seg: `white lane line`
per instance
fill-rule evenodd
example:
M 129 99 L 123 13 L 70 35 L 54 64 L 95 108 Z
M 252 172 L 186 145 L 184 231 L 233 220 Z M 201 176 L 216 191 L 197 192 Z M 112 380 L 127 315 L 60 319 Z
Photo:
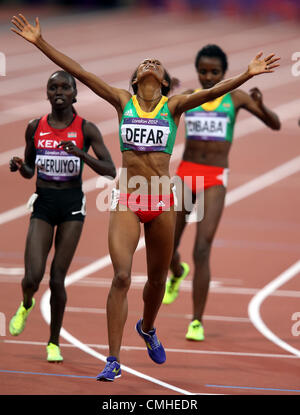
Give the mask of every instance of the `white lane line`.
M 29 210 L 27 210 L 27 204 L 23 204 L 15 208 L 13 208 L 0 214 L 0 225 L 14 220 L 29 214 Z
M 241 295 L 251 295 L 251 296 L 259 292 L 259 288 L 252 288 L 232 287 L 216 287 L 212 289 L 212 292 L 218 294 L 227 294 L 234 295 L 232 294 Z M 283 297 L 298 298 L 300 297 L 300 291 L 284 290 L 278 290 L 278 291 L 271 294 L 273 296 Z
M 226 207 L 244 199 L 249 196 L 260 191 L 269 186 L 300 171 L 300 156 L 299 156 L 277 167 L 234 189 L 227 193 L 225 201 L 225 205 Z M 190 221 L 195 221 L 196 215 L 194 211 L 190 216 Z
M 7 110 L 6 114 L 3 110 L 0 115 L 0 125 L 8 124 L 12 119 L 13 121 L 29 119 L 34 117 L 43 112 L 47 112 L 49 109 L 49 104 L 44 100 L 37 103 L 32 103 L 11 109 Z M 295 81 L 295 79 L 290 76 L 290 66 L 281 67 L 280 77 L 276 78 L 267 78 L 263 80 L 262 88 L 265 91 L 276 88 Z M 253 132 L 256 132 L 262 122 L 251 117 L 250 117 L 238 122 L 235 131 L 236 139 L 240 136 Z M 298 115 L 295 109 L 299 107 L 300 99 L 283 104 L 273 110 L 279 114 L 281 120 L 286 120 Z M 20 146 L 20 147 L 0 153 L 0 167 L 8 163 L 9 159 L 13 156 L 23 157 L 24 150 L 25 146 Z M 97 96 L 89 90 L 85 90 L 80 93 L 80 104 L 79 109 L 96 101 L 98 105 L 102 103 Z M 104 136 L 116 132 L 116 118 L 112 118 L 98 123 L 97 126 L 101 131 Z M 185 81 L 191 80 L 191 74 L 180 69 L 178 75 L 183 83 Z M 254 84 L 259 86 L 257 79 Z
M 132 63 L 136 58 L 136 53 L 143 53 L 145 56 L 145 49 L 140 45 L 143 49 L 139 51 L 139 49 L 136 44 L 136 37 L 139 32 L 139 26 L 135 23 L 132 27 L 128 20 L 127 25 L 122 23 L 123 27 L 127 26 L 126 40 L 126 44 L 120 47 L 120 35 L 115 31 L 110 37 L 109 46 L 109 52 L 107 48 L 102 51 L 99 47 L 99 39 L 92 38 L 84 42 L 80 39 L 81 43 L 76 42 L 76 44 L 60 46 L 62 52 L 76 60 L 77 59 L 84 65 L 90 62 L 96 62 L 98 75 L 104 71 L 110 74 L 110 70 L 120 72 L 125 69 L 133 71 Z M 41 54 L 35 47 L 29 52 L 16 54 L 7 56 L 8 69 L 10 74 L 16 71 L 20 73 L 20 66 L 23 70 L 32 68 L 37 72 L 41 71 L 44 66 L 54 65 L 51 61 Z M 166 50 L 171 48 L 175 49 L 174 44 L 178 47 L 179 45 L 183 46 L 183 53 L 186 48 L 190 50 L 196 42 L 191 40 L 191 33 L 195 32 L 198 28 L 198 23 L 190 23 L 188 30 L 187 36 L 184 36 L 183 28 L 179 31 L 173 28 L 173 33 L 177 38 L 172 37 L 172 43 L 168 38 L 164 39 L 165 44 L 155 49 L 154 54 L 161 52 L 163 55 Z M 279 42 L 293 41 L 294 33 L 278 33 L 276 24 L 276 34 L 279 38 Z M 266 31 L 266 26 L 256 27 L 244 31 L 247 33 L 256 35 L 256 39 L 250 39 L 258 41 L 257 30 Z M 208 39 L 211 31 L 207 23 L 206 27 L 202 26 L 203 34 Z M 229 35 L 225 32 L 225 36 L 230 36 L 234 38 L 240 29 L 236 27 L 234 32 Z M 128 67 L 122 68 L 122 64 L 127 60 L 132 64 Z M 19 75 L 12 78 L 11 82 L 21 78 L 24 83 L 24 78 Z M 150 27 L 151 23 L 150 16 L 147 16 L 147 23 Z M 275 27 L 274 23 L 268 26 L 271 31 Z M 269 42 L 274 41 L 274 34 L 273 38 L 269 35 Z M 115 56 L 111 57 L 110 51 L 115 51 Z M 152 38 L 153 45 L 156 44 L 155 39 Z M 20 88 L 27 86 L 20 83 Z M 283 36 L 287 39 L 281 40 Z M 119 31 L 123 30 L 118 26 Z M 89 25 L 89 30 L 93 29 Z M 105 32 L 105 27 L 101 29 Z M 205 43 L 205 38 L 201 40 Z M 117 46 L 121 49 L 116 50 Z M 53 41 L 57 44 L 59 42 Z M 141 22 L 138 22 L 142 26 Z
M 262 31 L 264 36 L 264 42 L 279 42 L 293 41 L 289 37 L 295 35 L 294 31 L 287 32 L 287 27 L 286 22 L 276 22 L 276 24 L 272 23 L 262 26 L 248 28 L 243 31 L 243 35 L 247 36 L 249 43 L 252 42 L 254 47 L 255 42 L 261 39 L 261 35 L 258 31 Z M 16 71 L 20 71 L 20 65 L 23 65 L 21 70 L 33 68 L 39 70 L 44 66 L 50 62 L 46 59 L 41 59 L 41 53 L 37 49 L 33 49 L 29 52 L 17 52 L 7 56 L 10 73 Z M 88 49 L 86 43 L 79 43 L 75 45 L 64 45 L 63 52 L 74 58 L 78 57 L 82 60 L 95 59 L 95 53 L 99 53 L 98 58 L 106 58 L 106 52 L 94 49 L 99 46 L 99 41 L 92 41 L 88 43 Z M 236 28 L 235 32 L 230 33 L 226 32 L 227 28 L 224 28 L 225 34 L 217 35 L 212 32 L 209 24 L 207 24 L 200 29 L 205 30 L 204 39 L 202 34 L 202 45 L 209 40 L 212 41 L 212 36 L 225 36 L 226 42 L 236 47 L 236 40 L 237 32 L 240 32 L 240 28 Z M 131 51 L 132 43 L 136 40 L 136 36 L 139 27 L 135 24 L 131 28 L 136 28 L 126 36 L 128 50 L 121 49 L 123 54 L 126 55 Z M 195 30 L 198 30 L 199 24 L 190 22 L 186 28 L 180 29 L 179 41 L 184 42 L 183 31 L 188 31 L 187 36 Z M 120 36 L 118 35 L 112 40 L 116 46 L 120 46 Z M 214 19 L 214 24 L 218 25 L 224 23 L 223 18 Z M 147 23 L 151 25 L 151 17 L 147 15 Z M 275 29 L 275 34 L 279 38 L 274 40 L 274 30 Z M 231 53 L 231 50 L 226 49 L 227 53 Z M 178 30 L 174 29 L 174 33 L 177 34 Z M 91 31 L 94 28 L 89 25 Z M 48 29 L 48 35 L 52 35 Z M 172 38 L 172 46 L 175 40 Z M 283 40 L 282 37 L 288 38 Z M 56 26 L 59 30 L 60 26 Z M 132 46 L 136 49 L 136 45 Z M 185 42 L 189 41 L 186 38 Z
M 251 323 L 250 322 L 249 318 L 241 317 L 224 316 L 210 315 L 206 315 L 204 319 L 207 320 L 227 322 L 247 323 Z M 79 313 L 102 314 L 106 314 L 106 308 L 79 307 L 67 306 L 65 312 Z M 167 313 L 161 309 L 160 316 L 168 318 L 174 318 L 179 319 L 177 318 L 191 319 L 192 315 L 190 314 L 173 314 Z M 136 313 L 130 313 L 133 314 L 138 314 Z
M 236 189 L 230 192 L 228 196 L 226 202 L 226 206 L 243 199 L 246 196 L 253 194 L 293 174 L 298 172 L 300 168 L 300 156 L 299 156 L 285 163 L 254 179 L 248 182 Z
M 252 296 L 259 292 L 260 288 L 227 286 L 214 286 L 212 280 L 210 287 L 210 292 L 216 294 L 241 295 Z M 0 284 L 3 283 L 19 284 L 23 278 L 24 272 L 24 268 L 13 268 L 11 271 L 7 268 L 0 267 Z M 93 278 L 89 279 L 87 277 L 84 281 L 80 280 L 72 284 L 78 287 L 111 287 L 111 278 L 101 278 L 97 279 Z M 278 290 L 270 294 L 270 296 L 292 298 L 300 298 L 300 291 L 290 290 Z M 192 285 L 191 281 L 184 281 L 181 285 L 181 292 L 192 292 Z M 131 289 L 137 289 L 142 290 L 146 279 L 142 281 L 134 281 L 134 276 L 131 285 Z M 42 279 L 41 285 L 49 285 L 49 274 Z M 206 316 L 209 320 L 213 316 Z M 192 315 L 186 315 L 188 319 Z
M 94 350 L 85 347 L 87 346 L 83 344 L 76 339 L 63 329 L 64 333 L 62 333 L 62 336 L 68 339 L 69 341 L 72 340 L 73 344 L 76 344 L 76 346 L 80 345 L 80 348 L 85 351 L 93 355 L 101 360 L 105 360 L 105 357 L 93 351 Z M 142 376 L 145 380 L 145 375 L 138 373 L 140 372 L 133 371 L 129 368 L 127 369 L 130 369 L 131 373 L 137 374 L 138 376 L 142 375 L 141 378 Z M 164 384 L 164 386 L 169 388 L 171 386 L 173 390 L 174 390 L 172 385 Z M 163 384 L 155 378 L 155 383 L 160 382 L 161 386 Z M 148 378 L 148 380 L 153 381 L 153 378 Z M 182 393 L 188 393 L 189 395 L 189 392 L 185 391 Z M 47 296 L 44 296 L 43 299 L 46 299 Z M 47 299 L 49 303 L 49 296 Z M 141 244 L 142 246 L 142 242 L 141 240 Z M 101 267 L 103 268 L 105 265 Z M 42 303 L 41 306 L 42 308 Z
M 84 277 L 84 276 L 102 269 L 111 264 L 111 260 L 109 255 L 106 256 L 84 268 L 77 271 L 71 274 L 66 278 L 65 283 L 66 287 L 76 281 Z M 167 389 L 176 391 L 185 395 L 192 395 L 193 393 L 159 380 L 122 364 L 122 370 L 143 379 L 158 385 Z M 87 345 L 80 341 L 63 328 L 62 328 L 60 334 L 64 339 L 73 344 L 78 348 L 83 351 L 104 362 L 106 362 L 106 356 L 97 352 Z M 47 323 L 50 324 L 50 290 L 48 289 L 43 295 L 40 304 L 41 313 Z M 144 238 L 141 238 L 138 244 L 136 251 L 144 248 L 145 244 Z
M 289 344 L 284 341 L 274 334 L 266 325 L 263 321 L 260 314 L 260 309 L 261 305 L 265 299 L 281 286 L 287 282 L 300 273 L 300 260 L 294 264 L 269 283 L 254 296 L 250 302 L 248 307 L 248 311 L 249 317 L 253 324 L 261 334 L 281 348 L 299 357 L 300 357 L 300 350 L 293 347 Z
M 32 102 L 17 106 L 1 111 L 0 116 L 0 125 L 4 125 L 18 121 L 32 119 L 40 116 L 40 114 L 49 111 L 49 104 L 45 99 L 38 101 Z M 291 76 L 290 71 L 290 66 L 287 65 L 280 68 L 280 76 L 276 77 L 262 78 L 248 81 L 244 88 L 249 88 L 255 84 L 255 86 L 261 87 L 264 92 L 274 88 L 297 82 L 297 78 Z M 100 108 L 104 104 L 98 96 L 85 87 L 84 89 L 80 90 L 79 97 L 79 102 L 76 107 L 80 113 L 85 106 L 97 104 Z M 182 82 L 188 82 L 195 78 L 194 74 L 183 67 L 173 67 L 172 70 L 181 81 Z M 128 80 L 124 80 L 112 83 L 115 87 L 128 89 Z
M 77 345 L 77 347 L 78 347 L 101 360 L 105 361 L 105 356 L 99 354 L 95 352 L 91 349 L 86 347 L 87 346 L 80 342 L 72 336 L 64 329 L 62 329 L 62 331 L 61 335 L 65 338 Z M 145 375 L 141 374 L 138 372 L 134 371 L 134 373 L 138 376 L 143 377 L 145 380 Z M 49 303 L 49 298 L 48 296 L 48 300 L 46 295 L 45 294 L 42 300 L 47 299 L 47 302 Z M 140 250 L 144 243 L 143 239 L 142 241 L 141 239 Z M 168 387 L 175 388 L 171 385 L 166 386 L 167 384 L 164 386 L 170 388 Z M 108 265 L 101 265 L 100 269 Z M 128 371 L 131 371 L 133 374 L 132 369 L 128 368 Z M 153 378 L 150 380 L 148 377 L 148 381 L 149 380 L 153 382 Z M 154 379 L 155 383 L 157 382 L 157 379 Z M 76 273 L 72 274 L 73 278 Z M 262 126 L 261 125 L 258 129 L 262 128 Z M 188 394 L 190 392 L 184 391 Z M 83 276 L 79 277 L 83 279 Z M 123 370 L 126 370 L 125 366 Z M 42 307 L 42 302 L 41 304 L 41 309 Z M 49 304 L 48 305 L 47 303 L 48 307 L 49 307 Z M 87 267 L 84 268 L 87 269 Z M 89 274 L 84 274 L 87 275 Z M 48 321 L 49 323 L 49 318 Z
M 69 275 L 66 279 L 66 287 L 74 282 L 79 280 L 92 273 L 102 269 L 111 264 L 110 256 L 106 254 L 106 256 L 79 270 Z M 248 193 L 244 190 L 247 183 L 235 189 L 227 194 L 228 198 L 227 206 L 232 204 L 256 192 L 255 186 L 260 190 L 271 184 L 271 182 L 265 182 L 264 175 L 262 175 L 264 186 L 261 186 L 259 178 L 255 179 L 255 185 L 253 186 L 248 187 Z M 78 347 L 78 348 L 100 360 L 106 361 L 106 357 L 103 355 L 96 352 L 73 336 L 62 327 L 61 336 Z M 44 294 L 41 300 L 40 306 L 42 315 L 47 323 L 50 324 L 50 290 L 48 289 Z M 147 376 L 140 372 L 135 371 L 124 365 L 124 371 L 128 371 L 130 373 L 166 388 L 174 390 L 174 386 L 164 383 L 163 384 L 157 379 Z M 295 173 L 294 163 L 284 163 L 289 165 L 292 170 L 284 169 L 285 174 L 277 174 L 272 182 L 272 184 L 279 180 L 281 180 L 291 174 Z M 137 247 L 136 252 L 142 249 L 145 245 L 144 237 L 141 238 Z M 240 187 L 243 195 L 243 198 L 238 197 L 238 190 Z M 231 194 L 233 191 L 236 196 L 235 198 L 231 198 Z M 187 390 L 180 393 L 191 394 Z M 298 171 L 300 168 L 300 162 L 298 162 Z
M 122 370 L 131 374 L 138 377 L 167 389 L 186 395 L 193 395 L 194 393 L 188 391 L 177 387 L 157 379 L 135 370 L 123 364 L 122 365 Z M 84 352 L 91 355 L 97 359 L 106 362 L 106 356 L 97 352 L 93 349 L 80 341 L 73 336 L 62 327 L 61 336 L 65 339 Z M 44 295 L 40 303 L 42 314 L 47 323 L 50 324 L 49 305 L 50 296 L 48 296 L 49 290 Z M 145 354 L 145 346 L 143 350 Z
M 109 255 L 108 255 L 72 274 L 66 278 L 66 285 L 69 285 L 85 276 L 104 268 L 111 263 Z M 80 349 L 96 358 L 105 362 L 107 357 L 95 351 L 81 342 L 69 333 L 62 327 L 61 336 L 71 343 L 75 345 Z M 138 372 L 124 365 L 123 367 L 125 371 L 159 385 L 168 389 L 175 390 L 179 392 L 178 388 L 161 381 Z M 40 305 L 42 314 L 45 320 L 50 324 L 50 313 L 49 308 L 50 292 L 48 289 L 43 296 Z M 243 192 L 243 198 L 248 197 L 247 190 L 252 194 L 256 191 L 254 186 L 258 186 L 260 190 L 266 186 L 270 185 L 270 181 L 262 187 L 259 180 L 255 179 L 255 183 L 251 186 L 243 190 L 247 184 L 240 186 Z M 285 173 L 276 176 L 276 181 L 280 180 L 295 172 L 294 163 L 288 162 L 289 167 L 293 169 L 291 174 L 288 169 L 285 169 L 281 166 Z M 232 191 L 237 196 L 230 200 L 231 192 L 227 193 L 227 206 L 241 199 L 238 195 L 238 188 Z M 142 238 L 137 248 L 137 251 L 143 248 L 145 244 L 144 238 Z M 191 393 L 187 391 L 181 390 L 180 393 L 187 394 Z M 300 162 L 299 165 L 298 169 L 300 169 Z M 263 124 L 259 127 L 262 128 Z M 272 183 L 276 183 L 273 180 Z
M 0 117 L 0 125 L 19 120 L 39 116 L 43 108 L 46 112 L 48 107 L 45 100 L 36 102 L 27 103 L 20 107 L 14 107 L 1 112 Z M 112 68 L 117 68 L 118 72 L 121 68 L 125 64 L 128 71 L 131 67 L 132 58 L 138 59 L 138 57 L 142 58 L 140 52 L 137 56 L 135 51 L 131 59 L 124 60 L 124 57 L 104 58 L 103 57 L 98 60 L 89 68 L 91 71 L 103 76 L 106 72 L 111 73 Z M 180 78 L 181 82 L 194 78 L 194 73 L 191 65 L 171 66 L 170 62 L 175 59 L 174 65 L 175 65 L 178 59 L 177 54 L 168 47 L 156 48 L 148 52 L 154 56 L 161 52 L 165 62 L 168 55 L 170 69 Z M 296 81 L 291 75 L 290 70 L 290 65 L 281 67 L 277 77 L 255 78 L 255 85 L 259 86 L 260 82 L 265 91 L 270 87 L 270 83 L 274 82 L 277 86 Z M 41 72 L 37 74 L 31 75 L 25 79 L 18 80 L 18 78 L 2 81 L 2 87 L 0 93 L 4 93 L 5 90 L 3 82 L 11 83 L 14 92 L 20 93 L 23 89 L 30 89 L 37 86 L 37 76 L 43 76 Z M 257 52 L 257 49 L 248 49 L 247 51 L 230 53 L 231 62 L 230 69 L 234 68 L 235 72 L 242 69 L 244 66 L 243 62 L 247 63 L 250 56 Z M 99 98 L 90 91 L 86 89 L 80 93 L 80 105 L 92 104 L 96 102 L 99 104 Z M 292 50 L 292 45 L 296 46 L 299 41 L 298 39 L 290 39 L 279 42 L 282 47 L 288 46 Z M 190 46 L 194 45 L 197 50 L 197 40 L 190 43 L 188 42 L 183 49 L 183 53 L 190 53 Z M 128 84 L 128 79 L 116 82 L 115 86 L 123 88 L 127 88 Z M 257 30 L 249 29 L 255 36 L 250 41 L 257 40 Z M 236 38 L 236 33 L 225 35 L 225 38 Z M 181 56 L 181 59 L 190 60 L 191 56 Z M 274 40 L 270 43 L 270 47 L 274 44 Z M 45 81 L 41 79 L 41 87 Z M 32 86 L 29 81 L 32 77 Z M 176 45 L 176 52 L 179 47 Z M 17 85 L 17 80 L 21 84 Z M 49 75 L 49 71 L 44 73 L 47 74 Z M 244 55 L 248 53 L 248 57 Z
M 4 267 L 0 266 L 0 282 L 3 282 L 1 276 L 4 275 L 10 275 L 8 276 L 14 275 L 18 275 L 22 276 L 24 273 L 24 267 Z M 21 278 L 16 279 L 19 281 L 20 279 Z M 9 276 L 8 280 L 8 282 L 10 278 Z
M 91 273 L 95 272 L 100 269 L 102 269 L 111 264 L 111 260 L 109 255 L 106 256 L 95 262 L 71 274 L 66 278 L 65 283 L 66 287 L 76 281 Z M 170 390 L 178 392 L 185 395 L 192 395 L 193 393 L 164 382 L 140 372 L 122 364 L 122 370 L 136 376 Z M 73 336 L 62 327 L 60 334 L 62 338 L 73 344 L 82 351 L 91 355 L 97 359 L 106 362 L 106 356 L 97 352 L 90 347 L 83 343 Z M 43 296 L 40 303 L 40 307 L 42 315 L 47 323 L 50 324 L 50 290 L 48 289 Z M 141 238 L 137 247 L 137 251 L 141 249 L 145 246 L 144 238 Z
M 8 163 L 10 159 L 14 156 L 23 157 L 24 153 L 25 146 L 22 146 L 0 153 L 0 166 L 7 165 L 7 168 L 9 168 Z
M 135 51 L 127 51 L 125 57 L 123 52 L 112 57 L 99 56 L 95 57 L 94 49 L 90 46 L 85 50 L 83 58 L 80 55 L 80 51 L 75 53 L 74 49 L 67 48 L 64 53 L 82 62 L 85 69 L 96 74 L 101 77 L 124 71 L 131 73 L 134 70 L 132 62 L 140 62 L 145 56 L 145 50 Z M 10 77 L 1 82 L 0 96 L 7 96 L 11 94 L 19 93 L 33 89 L 42 88 L 45 84 L 45 80 L 53 70 L 55 66 L 51 61 L 40 55 L 40 67 L 36 73 Z M 173 42 L 172 45 L 166 45 L 159 47 L 153 47 L 146 52 L 150 56 L 163 57 L 163 61 L 172 72 L 176 70 L 170 64 L 178 62 L 178 47 L 182 48 L 180 56 L 182 60 L 192 62 L 195 52 L 199 47 L 199 40 L 186 40 L 182 41 L 181 37 Z M 247 64 L 250 58 L 257 53 L 257 44 L 261 43 L 260 35 L 258 34 L 259 28 L 247 30 L 255 36 L 249 37 L 247 43 L 247 50 L 242 52 L 234 52 L 230 51 L 230 57 L 231 65 L 235 65 L 234 68 L 241 62 Z M 299 38 L 296 37 L 290 38 L 288 34 L 289 38 L 284 40 L 277 39 L 277 51 L 280 47 L 284 48 L 289 47 L 291 51 L 296 48 L 299 43 Z M 232 33 L 227 33 L 222 35 L 223 44 L 228 40 L 229 45 L 233 39 L 236 39 L 238 28 Z M 274 38 L 266 40 L 270 43 L 263 46 L 265 51 L 271 50 L 274 44 Z M 186 63 L 187 70 L 192 71 L 192 65 Z M 50 68 L 46 70 L 42 69 L 46 62 Z M 212 36 L 207 36 L 207 40 L 212 41 Z M 236 46 L 236 41 L 231 43 Z M 174 31 L 175 36 L 178 31 Z M 86 56 L 89 50 L 90 54 Z M 128 84 L 128 78 L 125 83 Z M 136 36 L 133 33 L 132 37 Z
M 227 356 L 248 357 L 276 358 L 291 359 L 298 359 L 299 357 L 294 355 L 280 354 L 259 353 L 245 352 L 222 351 L 218 351 L 191 349 L 166 348 L 165 351 L 172 353 L 194 354 Z M 4 340 L 0 340 L 0 342 L 11 344 L 29 345 L 38 346 L 45 346 L 48 344 L 45 342 L 31 341 L 25 341 L 5 339 Z M 123 351 L 145 351 L 145 347 L 131 346 L 122 346 L 121 349 Z M 103 350 L 107 350 L 109 345 L 101 344 L 87 344 L 87 346 Z M 71 348 L 76 348 L 76 346 L 72 344 L 68 343 L 60 343 L 60 347 Z
M 251 133 L 256 132 L 266 127 L 262 122 L 250 116 L 249 118 L 242 120 L 237 124 L 235 132 L 236 136 L 235 140 L 246 136 Z M 300 99 L 281 105 L 275 108 L 274 111 L 278 113 L 282 121 L 298 116 L 300 104 Z M 0 225 L 19 218 L 25 215 L 29 214 L 29 212 L 26 208 L 26 204 L 25 204 L 18 207 L 11 209 L 0 214 Z M 116 119 L 111 119 L 98 125 L 103 135 L 116 132 Z M 277 173 L 275 168 L 275 174 L 282 174 L 282 178 L 284 178 L 284 170 L 287 170 L 287 175 L 294 174 L 289 172 L 290 164 L 294 164 L 294 169 L 296 173 L 297 169 L 298 158 L 296 158 L 283 165 L 278 167 L 279 171 Z M 99 178 L 99 176 L 86 180 L 83 184 L 83 190 L 86 192 L 96 190 L 96 183 Z M 171 158 L 171 162 L 178 160 L 182 155 L 184 144 L 179 144 L 174 147 L 173 154 Z M 226 202 L 230 204 L 234 202 L 229 199 L 231 198 L 242 197 L 242 191 L 238 190 L 237 192 L 231 193 L 231 196 L 227 195 Z M 255 178 L 253 181 L 245 184 L 244 192 L 247 194 L 249 187 L 255 189 L 258 184 Z M 266 176 L 264 180 L 271 183 L 273 171 L 272 169 Z M 260 186 L 265 186 L 262 182 Z M 190 219 L 193 220 L 193 214 Z M 0 156 L 0 163 L 1 161 L 1 154 Z

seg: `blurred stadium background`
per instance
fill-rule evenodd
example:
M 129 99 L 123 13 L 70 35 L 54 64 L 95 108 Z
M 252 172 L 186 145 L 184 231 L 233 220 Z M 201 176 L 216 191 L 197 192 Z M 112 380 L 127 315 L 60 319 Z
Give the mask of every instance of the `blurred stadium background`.
M 276 19 L 300 19 L 300 4 L 299 0 L 97 0 L 18 0 L 0 0 L 2 20 L 5 19 L 5 9 L 20 6 L 33 7 L 39 9 L 44 8 L 49 13 L 53 13 L 64 10 L 67 12 L 80 12 L 98 9 L 102 10 L 106 9 L 129 8 L 142 10 L 149 9 L 155 11 L 192 12 L 207 12 L 232 16 L 273 20 Z

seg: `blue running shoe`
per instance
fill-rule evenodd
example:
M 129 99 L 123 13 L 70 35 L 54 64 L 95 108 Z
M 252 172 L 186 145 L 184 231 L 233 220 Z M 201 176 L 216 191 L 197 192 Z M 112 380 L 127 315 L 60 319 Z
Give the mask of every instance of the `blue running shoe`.
M 158 339 L 156 335 L 156 329 L 154 328 L 147 333 L 142 332 L 142 319 L 141 319 L 137 322 L 136 326 L 136 330 L 138 333 L 144 340 L 146 344 L 148 353 L 150 357 L 155 363 L 160 364 L 164 363 L 166 359 L 166 355 L 163 346 Z
M 121 367 L 120 365 L 114 356 L 111 356 L 107 358 L 107 362 L 105 367 L 101 373 L 97 376 L 96 380 L 101 381 L 114 381 L 114 379 L 121 377 Z

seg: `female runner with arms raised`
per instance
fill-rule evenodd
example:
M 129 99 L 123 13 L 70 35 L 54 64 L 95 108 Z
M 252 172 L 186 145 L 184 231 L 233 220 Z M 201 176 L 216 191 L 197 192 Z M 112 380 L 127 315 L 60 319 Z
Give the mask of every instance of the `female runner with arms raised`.
M 262 53 L 258 54 L 250 63 L 246 71 L 240 75 L 222 82 L 212 88 L 191 94 L 174 95 L 169 99 L 162 94 L 168 95 L 170 86 L 166 78 L 166 71 L 159 60 L 152 58 L 146 59 L 138 65 L 132 85 L 136 92 L 133 96 L 129 91 L 111 86 L 95 75 L 87 71 L 79 64 L 54 48 L 42 38 L 38 17 L 33 27 L 24 16 L 20 14 L 13 17 L 12 21 L 16 28 L 11 28 L 15 33 L 32 43 L 55 63 L 73 75 L 116 109 L 120 125 L 120 142 L 122 154 L 122 169 L 126 168 L 127 178 L 123 179 L 121 173 L 119 187 L 114 193 L 112 199 L 113 209 L 110 216 L 109 235 L 109 249 L 114 270 L 114 276 L 107 301 L 107 313 L 109 348 L 109 356 L 104 370 L 97 376 L 97 380 L 110 381 L 121 376 L 120 357 L 121 342 L 128 311 L 127 293 L 130 286 L 132 261 L 140 236 L 140 221 L 144 221 L 147 263 L 147 280 L 143 292 L 144 309 L 143 316 L 136 324 L 136 330 L 146 343 L 148 354 L 153 361 L 160 364 L 166 360 L 165 351 L 156 334 L 154 323 L 164 295 L 164 289 L 173 250 L 175 221 L 174 199 L 171 182 L 167 194 L 158 193 L 151 195 L 141 191 L 140 199 L 143 209 L 136 209 L 135 203 L 131 201 L 130 194 L 129 181 L 136 176 L 142 176 L 150 186 L 151 177 L 169 176 L 169 163 L 181 114 L 188 110 L 200 105 L 236 88 L 254 76 L 263 73 L 271 73 L 278 65 L 278 58 L 271 54 L 262 60 Z M 124 210 L 127 205 L 129 209 Z

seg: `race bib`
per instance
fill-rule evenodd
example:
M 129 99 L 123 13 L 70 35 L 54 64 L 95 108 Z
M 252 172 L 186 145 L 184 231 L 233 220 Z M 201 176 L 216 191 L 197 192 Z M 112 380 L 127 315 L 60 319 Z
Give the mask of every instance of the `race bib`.
M 198 112 L 190 112 L 185 115 L 185 121 L 187 138 L 196 140 L 213 141 L 225 141 L 227 133 L 227 127 L 229 120 L 229 118 L 226 113 L 206 112 Z
M 80 175 L 80 158 L 60 150 L 39 150 L 38 148 L 35 163 L 38 170 L 38 177 L 44 180 L 67 181 Z
M 125 118 L 121 128 L 121 136 L 125 148 L 127 148 L 138 151 L 164 151 L 166 147 L 168 138 L 170 131 L 169 124 L 167 120 L 140 118 Z

